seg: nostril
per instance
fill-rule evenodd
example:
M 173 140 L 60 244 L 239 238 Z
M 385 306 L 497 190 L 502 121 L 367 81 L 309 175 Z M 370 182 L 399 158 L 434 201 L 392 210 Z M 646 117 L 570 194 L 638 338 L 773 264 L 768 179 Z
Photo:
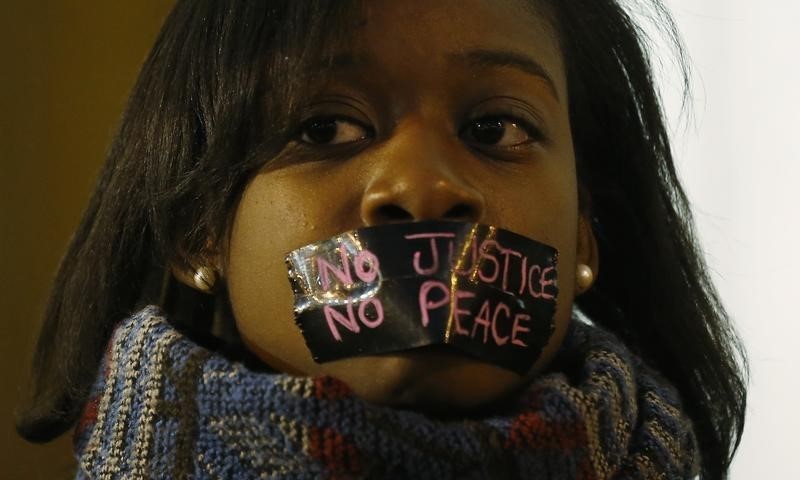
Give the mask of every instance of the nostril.
M 388 204 L 390 205 L 384 205 L 379 208 L 377 212 L 379 217 L 384 221 L 405 221 L 413 219 L 413 215 L 401 207 L 396 205 Z
M 468 220 L 472 218 L 474 211 L 469 205 L 463 204 L 458 204 L 448 210 L 445 214 L 445 218 L 451 220 Z

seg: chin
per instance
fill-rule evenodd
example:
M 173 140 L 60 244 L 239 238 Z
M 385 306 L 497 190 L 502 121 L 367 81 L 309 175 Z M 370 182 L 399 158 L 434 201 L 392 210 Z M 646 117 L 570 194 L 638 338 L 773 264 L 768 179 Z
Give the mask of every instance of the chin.
M 399 408 L 415 410 L 438 415 L 464 413 L 490 404 L 505 397 L 526 383 L 526 378 L 515 373 L 462 355 L 444 351 L 436 347 L 426 347 L 407 352 L 347 359 L 326 364 L 322 371 L 338 378 L 348 384 L 357 396 L 373 403 Z

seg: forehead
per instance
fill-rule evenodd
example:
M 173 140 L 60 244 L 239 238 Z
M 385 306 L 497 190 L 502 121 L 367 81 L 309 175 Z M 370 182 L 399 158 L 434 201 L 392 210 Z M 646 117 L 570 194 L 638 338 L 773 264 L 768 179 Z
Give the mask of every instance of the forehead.
M 389 74 L 400 73 L 404 76 L 424 76 L 426 72 L 434 73 L 434 69 L 456 73 L 451 67 L 472 66 L 487 66 L 486 63 L 502 63 L 502 57 L 511 62 L 521 61 L 533 69 L 539 68 L 551 79 L 557 94 L 565 95 L 565 70 L 556 34 L 550 23 L 530 1 L 518 0 L 378 0 L 364 2 L 362 11 L 348 21 L 349 43 L 342 51 L 334 52 L 334 66 L 350 68 L 366 65 L 397 69 Z M 490 52 L 501 54 L 492 56 L 472 55 L 476 52 Z
M 544 34 L 549 37 L 551 29 L 538 2 L 531 0 L 373 0 L 362 3 L 362 13 L 353 19 L 355 28 L 377 33 L 388 34 L 390 29 L 395 34 L 403 35 L 400 29 L 412 34 L 434 35 L 456 40 L 468 32 L 476 39 L 498 40 L 502 37 L 514 37 Z

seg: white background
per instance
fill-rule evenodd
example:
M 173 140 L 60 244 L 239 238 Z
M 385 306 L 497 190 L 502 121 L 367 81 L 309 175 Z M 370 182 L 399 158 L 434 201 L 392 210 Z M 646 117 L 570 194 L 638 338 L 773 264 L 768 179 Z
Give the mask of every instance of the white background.
M 800 226 L 800 192 L 800 20 L 800 2 L 783 0 L 663 0 L 675 18 L 691 58 L 693 93 L 691 103 L 682 109 L 680 78 L 665 46 L 655 49 L 662 60 L 658 72 L 673 137 L 673 147 L 682 179 L 690 197 L 702 243 L 716 285 L 743 338 L 749 354 L 751 373 L 748 414 L 744 437 L 732 469 L 731 479 L 800 479 L 800 382 L 798 378 L 800 351 Z

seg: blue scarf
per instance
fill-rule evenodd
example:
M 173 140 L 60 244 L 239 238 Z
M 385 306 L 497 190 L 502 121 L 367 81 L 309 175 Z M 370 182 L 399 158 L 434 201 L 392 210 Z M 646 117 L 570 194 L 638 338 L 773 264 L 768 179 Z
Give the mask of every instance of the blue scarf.
M 618 339 L 601 329 L 574 318 L 556 364 L 569 367 L 542 375 L 513 400 L 504 414 L 447 422 L 418 413 L 374 405 L 356 398 L 345 384 L 331 377 L 314 378 L 255 372 L 197 345 L 175 330 L 156 307 L 148 307 L 120 324 L 115 331 L 92 394 L 74 436 L 79 467 L 77 478 L 108 479 L 164 478 L 231 479 L 271 478 L 302 479 L 384 478 L 433 479 L 461 478 L 640 479 L 684 479 L 696 476 L 699 463 L 697 441 L 674 389 L 630 354 Z

